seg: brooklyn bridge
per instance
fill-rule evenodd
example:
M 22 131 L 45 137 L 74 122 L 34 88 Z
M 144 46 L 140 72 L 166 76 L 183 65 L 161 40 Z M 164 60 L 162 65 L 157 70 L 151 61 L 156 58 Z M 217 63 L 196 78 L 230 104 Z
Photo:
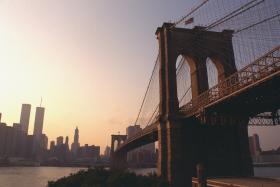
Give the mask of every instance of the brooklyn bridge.
M 127 152 L 149 143 L 158 141 L 158 151 L 157 174 L 167 180 L 172 187 L 192 186 L 192 177 L 196 175 L 196 164 L 202 164 L 207 170 L 207 176 L 229 176 L 233 177 L 246 176 L 253 176 L 253 170 L 252 161 L 249 150 L 248 135 L 248 126 L 264 126 L 264 128 L 280 124 L 279 114 L 280 98 L 280 0 L 240 0 L 236 1 L 218 0 L 203 0 L 183 17 L 176 21 L 165 23 L 155 31 L 159 48 L 157 57 L 135 124 L 141 126 L 143 130 L 128 139 L 125 135 L 112 135 L 111 158 L 112 167 L 125 167 Z M 114 147 L 116 140 L 118 146 Z

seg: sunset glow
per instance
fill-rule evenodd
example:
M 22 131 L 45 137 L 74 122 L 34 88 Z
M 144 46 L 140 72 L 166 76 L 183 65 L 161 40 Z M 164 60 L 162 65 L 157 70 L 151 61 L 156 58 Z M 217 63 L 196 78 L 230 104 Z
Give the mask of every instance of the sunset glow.
M 157 55 L 158 45 L 154 32 L 161 23 L 177 18 L 186 13 L 187 7 L 191 8 L 196 0 L 181 0 L 176 3 L 165 0 L 148 1 L 150 0 L 138 1 L 123 0 L 119 1 L 99 1 L 87 0 L 83 1 L 67 0 L 53 0 L 47 1 L 26 0 L 22 1 L 0 1 L 0 83 L 1 87 L 0 98 L 0 111 L 2 115 L 2 122 L 6 122 L 10 126 L 15 122 L 19 122 L 21 106 L 22 102 L 32 104 L 29 134 L 32 134 L 34 125 L 35 107 L 40 105 L 40 99 L 43 98 L 42 106 L 46 108 L 43 132 L 47 134 L 50 141 L 59 136 L 69 136 L 72 143 L 75 126 L 79 127 L 81 144 L 91 144 L 100 145 L 103 153 L 104 147 L 110 144 L 110 134 L 125 133 L 125 128 L 134 123 Z M 269 149 L 276 145 L 268 139 L 266 145 Z M 277 133 L 279 133 L 279 127 L 275 128 Z M 273 131 L 271 127 L 268 131 Z

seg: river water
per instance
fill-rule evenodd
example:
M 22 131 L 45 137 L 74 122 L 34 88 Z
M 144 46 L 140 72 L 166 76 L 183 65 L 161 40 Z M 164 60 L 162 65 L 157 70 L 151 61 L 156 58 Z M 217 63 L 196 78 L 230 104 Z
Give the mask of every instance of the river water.
M 49 180 L 54 180 L 60 178 L 64 176 L 68 176 L 70 173 L 74 173 L 84 168 L 55 167 L 0 167 L 0 187 L 46 187 Z M 260 167 L 255 169 L 255 176 L 276 178 L 280 179 L 280 167 Z M 138 174 L 145 174 L 157 171 L 155 168 L 150 168 L 148 169 L 133 169 L 133 171 Z

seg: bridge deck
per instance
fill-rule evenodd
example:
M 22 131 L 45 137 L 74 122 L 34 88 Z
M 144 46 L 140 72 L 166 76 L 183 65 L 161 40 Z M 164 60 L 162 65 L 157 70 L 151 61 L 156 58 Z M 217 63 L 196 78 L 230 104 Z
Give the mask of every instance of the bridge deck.
M 193 99 L 185 105 L 181 107 L 180 111 L 189 117 L 201 112 L 201 110 L 221 102 L 230 97 L 235 96 L 247 90 L 268 80 L 279 76 L 280 70 L 280 45 L 263 56 L 253 62 L 242 69 L 238 71 L 208 90 L 199 95 L 198 97 Z
M 215 106 L 219 103 L 220 105 L 228 99 L 231 98 L 236 98 L 244 93 L 262 86 L 266 81 L 266 83 L 273 79 L 279 80 L 280 70 L 280 46 L 277 47 L 237 72 L 233 74 L 213 87 L 198 96 L 197 98 L 193 99 L 188 103 L 180 108 L 179 111 L 180 116 L 186 118 L 194 116 L 199 116 L 200 113 L 204 112 L 211 107 Z M 136 147 L 136 143 L 138 140 L 138 147 L 144 145 L 142 140 L 145 140 L 145 137 L 147 137 L 151 140 L 155 141 L 157 140 L 156 136 L 158 120 L 158 114 L 153 122 L 154 123 L 147 125 L 144 129 L 128 139 L 115 150 L 115 153 L 119 152 L 122 149 L 131 150 Z M 241 99 L 243 107 L 244 109 L 247 102 L 247 107 L 245 110 L 252 112 L 251 108 L 256 105 L 248 105 L 248 96 Z M 252 101 L 254 104 L 258 98 L 263 98 L 264 98 L 264 102 L 268 100 L 263 95 L 256 95 Z M 255 111 L 257 114 L 271 111 Z M 236 109 L 236 107 L 225 107 L 231 109 Z M 256 91 L 257 94 L 261 94 L 263 92 Z M 239 113 L 241 110 L 235 110 Z M 147 141 L 148 144 L 152 141 Z M 261 99 L 260 99 L 258 100 L 259 104 Z M 129 144 L 133 144 L 134 142 L 134 146 Z
M 212 187 L 279 187 L 280 185 L 280 180 L 266 178 L 250 177 L 248 178 L 222 178 L 208 179 L 207 182 L 207 186 Z M 197 178 L 193 178 L 193 187 L 197 186 Z

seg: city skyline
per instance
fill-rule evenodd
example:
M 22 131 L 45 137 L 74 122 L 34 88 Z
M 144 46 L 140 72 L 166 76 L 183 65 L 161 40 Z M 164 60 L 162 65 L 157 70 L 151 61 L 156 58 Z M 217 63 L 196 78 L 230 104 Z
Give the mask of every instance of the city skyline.
M 78 3 L 74 1 L 63 1 L 33 2 L 29 1 L 7 2 L 1 2 L 0 31 L 0 59 L 1 63 L 0 78 L 3 91 L 0 95 L 0 112 L 2 112 L 2 121 L 6 122 L 9 126 L 20 121 L 20 106 L 23 102 L 32 104 L 29 133 L 32 134 L 35 115 L 35 106 L 39 106 L 41 95 L 43 99 L 43 105 L 46 109 L 44 127 L 44 132 L 49 136 L 49 140 L 55 140 L 59 135 L 68 136 L 70 142 L 73 142 L 73 129 L 78 125 L 81 134 L 80 141 L 82 146 L 86 143 L 101 145 L 103 151 L 106 145 L 110 145 L 110 134 L 115 134 L 119 131 L 124 135 L 126 127 L 133 124 L 140 106 L 157 53 L 157 41 L 154 33 L 157 27 L 163 22 L 176 19 L 183 15 L 193 6 L 196 1 L 179 1 L 175 3 L 166 1 L 140 2 L 123 1 L 117 4 L 112 1 L 109 7 L 101 1 L 86 1 Z M 279 127 L 262 128 L 260 133 L 256 127 L 250 127 L 250 132 L 260 134 L 262 140 L 262 147 L 269 149 L 275 147 L 280 140 L 277 136 L 280 132 Z M 118 46 L 122 43 L 122 47 Z

